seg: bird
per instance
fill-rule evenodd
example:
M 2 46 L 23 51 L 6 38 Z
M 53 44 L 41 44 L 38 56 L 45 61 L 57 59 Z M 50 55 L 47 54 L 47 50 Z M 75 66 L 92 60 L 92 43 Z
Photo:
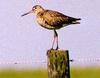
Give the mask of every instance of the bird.
M 55 48 L 53 48 L 55 43 L 57 44 L 55 45 L 57 45 L 55 49 L 56 49 L 57 51 L 59 49 L 58 40 L 58 35 L 57 30 L 72 24 L 80 24 L 79 20 L 81 20 L 81 18 L 77 18 L 71 17 L 57 11 L 46 9 L 45 9 L 40 5 L 37 5 L 33 6 L 32 10 L 28 12 L 21 15 L 22 16 L 29 15 L 27 14 L 34 13 L 36 15 L 36 19 L 38 24 L 44 28 L 48 29 L 49 30 L 53 30 L 54 32 L 54 37 L 51 49 L 53 49 Z

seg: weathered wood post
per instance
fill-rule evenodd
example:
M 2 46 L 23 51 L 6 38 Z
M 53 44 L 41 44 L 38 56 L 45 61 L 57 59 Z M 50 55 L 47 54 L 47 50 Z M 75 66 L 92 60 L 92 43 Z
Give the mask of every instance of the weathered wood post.
M 48 50 L 47 53 L 48 65 L 47 63 L 48 67 L 48 78 L 70 78 L 70 70 L 69 59 L 69 55 L 68 50 Z

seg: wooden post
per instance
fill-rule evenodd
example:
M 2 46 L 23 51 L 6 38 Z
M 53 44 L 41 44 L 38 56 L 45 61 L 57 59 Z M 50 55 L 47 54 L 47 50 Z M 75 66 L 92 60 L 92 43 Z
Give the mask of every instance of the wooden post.
M 48 50 L 47 53 L 48 65 L 47 63 L 48 67 L 48 78 L 70 78 L 70 70 L 69 59 L 69 55 L 68 50 Z

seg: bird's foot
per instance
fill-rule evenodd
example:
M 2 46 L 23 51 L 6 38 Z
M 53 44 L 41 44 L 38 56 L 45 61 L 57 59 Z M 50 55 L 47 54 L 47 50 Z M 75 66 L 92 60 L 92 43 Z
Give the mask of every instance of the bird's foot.
M 58 46 L 54 49 L 53 47 L 49 50 L 56 50 L 60 49 Z
M 56 49 L 57 50 L 60 48 L 57 46 Z
M 54 50 L 53 47 L 49 50 Z

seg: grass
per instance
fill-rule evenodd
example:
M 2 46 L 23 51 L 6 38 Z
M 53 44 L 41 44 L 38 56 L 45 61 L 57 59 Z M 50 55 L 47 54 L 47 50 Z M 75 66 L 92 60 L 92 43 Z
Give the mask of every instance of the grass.
M 47 71 L 44 69 L 41 69 L 37 70 L 23 70 L 19 71 L 15 70 L 1 70 L 0 73 L 0 78 L 48 78 Z M 70 74 L 71 74 L 71 78 L 100 78 L 100 68 L 72 68 Z
M 71 78 L 100 78 L 100 68 L 96 68 L 94 67 L 92 68 L 73 68 L 71 71 Z
M 47 78 L 47 74 L 46 70 L 19 70 L 21 71 L 13 70 L 2 70 L 0 73 L 0 78 Z

